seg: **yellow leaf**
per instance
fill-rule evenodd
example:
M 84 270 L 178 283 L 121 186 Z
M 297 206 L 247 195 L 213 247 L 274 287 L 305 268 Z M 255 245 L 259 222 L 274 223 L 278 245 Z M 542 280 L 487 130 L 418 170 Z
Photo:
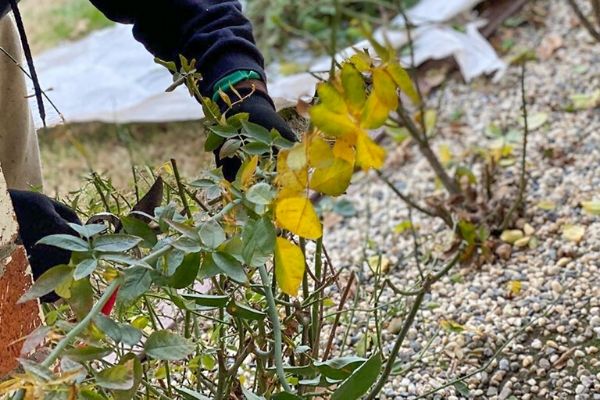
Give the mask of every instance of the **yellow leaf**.
M 592 215 L 600 215 L 600 201 L 596 200 L 597 201 L 585 201 L 581 203 L 582 206 L 585 212 Z
M 348 113 L 348 109 L 345 102 L 344 97 L 330 82 L 326 82 L 320 84 L 317 89 L 317 93 L 321 104 L 325 106 L 329 111 L 339 114 L 344 114 Z
M 514 296 L 516 296 L 520 294 L 522 288 L 522 284 L 521 281 L 514 280 L 509 282 L 509 289 L 510 293 Z
M 549 211 L 553 210 L 556 208 L 556 204 L 553 202 L 549 200 L 541 200 L 537 205 L 538 208 Z
M 359 71 L 363 73 L 367 72 L 370 70 L 372 61 L 370 57 L 366 53 L 362 52 L 359 52 L 350 57 L 348 61 L 354 65 L 358 70 Z
M 353 113 L 359 113 L 366 101 L 366 89 L 364 80 L 361 74 L 356 67 L 349 63 L 345 63 L 342 68 L 341 73 L 341 79 L 347 105 L 351 109 Z
M 277 161 L 277 176 L 275 182 L 279 188 L 278 198 L 296 197 L 305 192 L 308 185 L 308 172 L 306 168 L 298 171 L 294 171 L 288 168 L 287 161 L 289 151 L 285 150 L 279 153 Z
M 278 285 L 284 293 L 290 296 L 297 296 L 298 291 L 303 279 L 305 268 L 305 259 L 302 250 L 296 245 L 281 237 L 277 237 L 274 254 L 275 258 L 275 272 Z
M 335 159 L 332 165 L 328 167 L 315 169 L 310 182 L 310 187 L 314 190 L 330 196 L 338 196 L 344 193 L 349 186 L 354 170 L 353 165 L 341 159 Z
M 312 124 L 326 134 L 333 137 L 342 137 L 353 133 L 356 129 L 356 124 L 350 117 L 349 113 L 337 113 L 331 110 L 324 104 L 319 104 L 312 107 L 309 112 L 310 113 Z
M 355 152 L 354 145 L 347 140 L 343 139 L 337 139 L 333 147 L 333 155 L 337 158 L 342 159 L 346 161 L 351 164 L 354 164 L 355 160 Z
M 373 91 L 368 97 L 360 118 L 360 127 L 367 129 L 376 129 L 382 126 L 387 121 L 390 109 L 383 103 L 381 101 L 377 93 Z
M 241 185 L 244 189 L 248 188 L 252 182 L 257 166 L 258 166 L 259 156 L 256 155 L 244 162 L 239 171 L 237 177 Z
M 410 76 L 405 69 L 400 66 L 397 62 L 390 62 L 387 66 L 386 70 L 400 90 L 408 96 L 415 105 L 419 105 L 421 102 L 420 97 L 416 89 Z
M 308 152 L 308 160 L 311 167 L 318 168 L 326 168 L 330 166 L 334 161 L 334 157 L 333 152 L 329 144 L 318 136 L 314 136 L 311 140 L 309 145 Z
M 378 145 L 370 138 L 366 132 L 363 131 L 359 133 L 357 140 L 356 154 L 356 161 L 359 166 L 365 170 L 371 168 L 380 169 L 384 163 L 386 154 L 384 149 Z
M 452 161 L 453 157 L 453 156 L 452 152 L 450 148 L 447 144 L 443 144 L 438 147 L 439 158 L 442 164 L 446 166 Z
M 306 146 L 305 142 L 301 142 L 295 144 L 289 151 L 287 157 L 287 165 L 290 169 L 294 171 L 298 171 L 302 169 L 307 165 L 307 161 Z
M 388 113 L 398 107 L 398 96 L 396 86 L 390 75 L 381 69 L 375 69 L 373 72 L 373 90 L 377 95 L 381 103 L 387 107 Z
M 581 241 L 586 232 L 586 228 L 581 225 L 576 225 L 568 224 L 563 227 L 562 233 L 564 238 L 570 241 L 577 243 Z
M 387 257 L 383 256 L 372 256 L 367 259 L 367 263 L 373 273 L 388 273 L 391 263 L 391 261 Z
M 280 227 L 304 238 L 316 240 L 322 236 L 322 226 L 312 204 L 309 199 L 302 197 L 291 197 L 278 200 L 275 209 L 275 218 L 277 223 Z
M 401 234 L 405 232 L 410 229 L 411 231 L 413 228 L 413 224 L 408 220 L 407 220 L 400 223 L 394 228 L 394 232 Z M 415 229 L 417 228 L 415 227 L 414 227 Z

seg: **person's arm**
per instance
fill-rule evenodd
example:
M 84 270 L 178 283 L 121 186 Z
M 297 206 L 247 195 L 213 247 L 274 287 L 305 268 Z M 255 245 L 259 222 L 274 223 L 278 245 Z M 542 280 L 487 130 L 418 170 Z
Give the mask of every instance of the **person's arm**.
M 178 61 L 180 54 L 190 60 L 194 58 L 197 62 L 197 69 L 202 75 L 201 91 L 203 95 L 211 97 L 214 93 L 214 84 L 225 77 L 237 71 L 253 71 L 265 82 L 263 57 L 255 45 L 251 24 L 242 13 L 239 1 L 225 0 L 89 0 L 112 21 L 134 24 L 134 36 L 155 56 L 168 61 Z

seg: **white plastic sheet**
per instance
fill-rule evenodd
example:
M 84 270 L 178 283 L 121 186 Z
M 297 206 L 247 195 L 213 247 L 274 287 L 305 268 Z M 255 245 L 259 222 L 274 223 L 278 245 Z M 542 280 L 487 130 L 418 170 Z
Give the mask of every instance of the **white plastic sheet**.
M 80 122 L 99 121 L 115 123 L 140 122 L 163 122 L 199 119 L 202 115 L 200 108 L 183 87 L 170 93 L 163 92 L 171 83 L 170 74 L 162 67 L 154 63 L 152 58 L 143 47 L 132 38 L 130 26 L 116 26 L 96 33 L 80 41 L 66 44 L 39 56 L 36 61 L 42 87 L 52 89 L 48 93 L 68 122 Z M 477 31 L 482 21 L 472 22 L 466 25 L 464 33 L 453 29 L 448 22 L 458 15 L 469 10 L 482 0 L 422 0 L 407 12 L 408 17 L 417 27 L 414 31 L 415 61 L 417 65 L 429 59 L 439 59 L 452 56 L 456 59 L 464 79 L 468 81 L 483 74 L 497 73 L 501 75 L 506 66 L 486 40 Z M 317 79 L 310 74 L 302 73 L 291 76 L 279 77 L 269 82 L 270 91 L 278 108 L 295 104 L 300 97 L 313 95 Z M 375 31 L 375 37 L 379 40 L 387 40 L 397 49 L 407 44 L 403 18 L 399 16 L 392 22 L 397 28 Z M 357 49 L 370 48 L 368 41 L 362 41 L 340 52 L 336 58 L 342 59 L 352 54 Z M 323 57 L 311 66 L 311 71 L 328 70 L 330 61 Z M 48 123 L 52 125 L 60 122 L 58 115 L 48 106 Z M 411 60 L 403 59 L 404 65 L 409 65 Z M 32 99 L 32 108 L 36 107 Z

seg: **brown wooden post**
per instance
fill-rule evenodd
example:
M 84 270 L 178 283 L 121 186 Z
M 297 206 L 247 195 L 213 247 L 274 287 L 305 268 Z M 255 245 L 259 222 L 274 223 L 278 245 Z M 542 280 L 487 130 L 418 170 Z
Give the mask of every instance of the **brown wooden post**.
M 30 287 L 32 283 L 32 279 L 25 249 L 18 242 L 18 227 L 14 215 L 12 204 L 8 195 L 6 184 L 1 169 L 0 172 L 0 377 L 4 376 L 14 370 L 18 365 L 18 361 L 25 338 L 41 324 L 39 303 L 35 300 L 22 304 L 17 304 L 18 300 Z

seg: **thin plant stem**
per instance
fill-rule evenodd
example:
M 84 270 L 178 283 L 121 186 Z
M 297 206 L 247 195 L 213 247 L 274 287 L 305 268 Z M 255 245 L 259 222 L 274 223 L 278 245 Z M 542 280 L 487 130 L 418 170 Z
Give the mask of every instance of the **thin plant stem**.
M 527 170 L 526 166 L 529 129 L 528 124 L 528 115 L 525 90 L 525 85 L 526 63 L 523 61 L 521 72 L 521 90 L 522 112 L 524 125 L 524 129 L 522 147 L 522 153 L 519 186 L 517 198 L 509 210 L 503 222 L 501 229 L 502 231 L 506 229 L 510 223 L 513 215 L 524 203 L 527 186 L 527 181 L 526 174 Z
M 312 356 L 316 359 L 319 357 L 320 333 L 321 326 L 320 321 L 320 311 L 322 300 L 321 291 L 319 290 L 316 295 L 316 300 L 312 306 L 311 329 L 312 327 Z M 321 285 L 322 271 L 322 257 L 323 241 L 321 237 L 316 243 L 316 248 L 314 261 L 315 275 L 315 290 Z
M 185 188 L 181 179 L 175 158 L 170 160 L 173 170 L 173 171 L 177 185 L 178 192 L 184 208 L 186 214 L 189 219 L 193 221 L 193 216 L 187 199 L 186 194 Z
M 386 362 L 384 370 L 377 382 L 366 397 L 366 399 L 371 400 L 375 399 L 385 384 L 392 371 L 396 358 L 410 328 L 413 324 L 417 313 L 424 299 L 425 291 L 422 291 L 416 298 L 404 323 L 401 330 L 398 335 L 396 341 L 388 359 Z
M 417 312 L 419 311 L 425 296 L 430 290 L 432 285 L 446 275 L 450 270 L 460 259 L 462 249 L 459 249 L 454 258 L 441 270 L 437 273 L 428 277 L 423 284 L 421 291 L 416 297 L 414 301 L 403 325 L 397 337 L 394 345 L 387 360 L 383 371 L 376 383 L 371 389 L 366 397 L 367 400 L 374 400 L 379 393 L 383 388 L 389 377 L 393 369 L 395 361 L 407 335 L 410 328 L 413 326 Z
M 328 359 L 333 345 L 333 341 L 336 333 L 341 313 L 347 300 L 351 288 L 354 282 L 355 278 L 354 272 L 352 272 L 349 279 L 347 284 L 343 292 L 342 296 L 338 305 L 338 313 L 336 313 L 327 344 L 322 360 L 324 361 Z
M 100 312 L 109 299 L 116 288 L 120 286 L 122 282 L 122 278 L 120 277 L 112 281 L 98 301 L 92 308 L 88 314 L 62 339 L 49 355 L 41 364 L 43 367 L 50 368 L 54 362 L 58 359 L 66 347 L 79 335 Z
M 436 155 L 431 148 L 427 140 L 422 139 L 425 133 L 421 133 L 419 129 L 415 124 L 402 105 L 397 108 L 398 119 L 392 119 L 396 122 L 405 126 L 410 135 L 417 144 L 421 153 L 426 159 L 446 190 L 452 195 L 457 195 L 462 192 L 456 181 L 450 177 Z
M 268 308 L 267 307 L 268 314 L 272 324 L 274 345 L 274 361 L 278 378 L 281 385 L 286 392 L 291 393 L 291 389 L 286 379 L 283 364 L 282 337 L 282 333 L 274 296 L 270 286 L 268 274 L 265 266 L 261 264 L 258 268 L 264 290 Z
M 589 33 L 595 40 L 600 41 L 600 32 L 595 28 L 590 20 L 586 17 L 581 9 L 578 5 L 575 0 L 567 0 L 576 15 L 582 24 Z

